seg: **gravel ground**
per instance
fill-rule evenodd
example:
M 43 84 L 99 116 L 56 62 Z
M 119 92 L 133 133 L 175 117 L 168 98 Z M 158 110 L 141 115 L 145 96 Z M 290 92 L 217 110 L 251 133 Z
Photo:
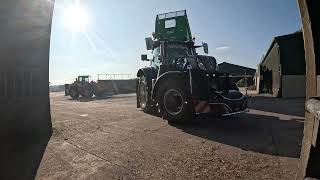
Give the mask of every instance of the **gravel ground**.
M 251 108 L 249 113 L 227 118 L 198 118 L 191 124 L 185 125 L 168 124 L 167 121 L 155 116 L 144 113 L 135 107 L 136 103 L 134 94 L 124 95 L 118 95 L 104 99 L 95 99 L 88 101 L 82 100 L 78 101 L 70 99 L 61 93 L 51 93 L 51 106 L 53 130 L 53 134 L 49 142 L 37 173 L 36 179 L 256 179 L 292 179 L 295 175 L 300 151 L 303 127 L 303 99 L 278 99 L 256 96 L 252 97 L 249 104 Z

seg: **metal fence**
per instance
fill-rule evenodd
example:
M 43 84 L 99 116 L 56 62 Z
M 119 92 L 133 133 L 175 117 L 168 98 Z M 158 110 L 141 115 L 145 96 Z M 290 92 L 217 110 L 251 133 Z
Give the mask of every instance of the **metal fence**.
M 127 80 L 134 79 L 137 77 L 133 74 L 98 74 L 98 80 Z

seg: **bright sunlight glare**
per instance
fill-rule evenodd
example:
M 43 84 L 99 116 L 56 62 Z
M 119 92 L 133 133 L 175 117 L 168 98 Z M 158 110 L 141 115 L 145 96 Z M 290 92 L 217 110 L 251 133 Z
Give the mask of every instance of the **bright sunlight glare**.
M 65 26 L 73 32 L 85 31 L 89 22 L 89 18 L 88 13 L 84 8 L 77 5 L 76 5 L 65 9 L 64 16 L 64 22 Z

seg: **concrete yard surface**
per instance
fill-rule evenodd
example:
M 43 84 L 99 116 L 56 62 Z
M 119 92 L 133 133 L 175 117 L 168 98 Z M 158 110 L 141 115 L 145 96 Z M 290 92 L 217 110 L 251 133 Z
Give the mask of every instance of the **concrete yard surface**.
M 304 112 L 304 99 L 278 99 L 260 96 L 253 96 L 249 101 L 250 112 L 245 114 L 226 118 L 199 118 L 186 125 L 171 124 L 159 117 L 145 113 L 136 108 L 136 99 L 135 94 L 119 95 L 104 99 L 82 100 L 73 100 L 60 93 L 51 93 L 51 110 L 53 129 L 53 134 L 46 149 L 36 176 L 37 179 L 256 179 L 293 179 L 296 172 L 303 132 Z

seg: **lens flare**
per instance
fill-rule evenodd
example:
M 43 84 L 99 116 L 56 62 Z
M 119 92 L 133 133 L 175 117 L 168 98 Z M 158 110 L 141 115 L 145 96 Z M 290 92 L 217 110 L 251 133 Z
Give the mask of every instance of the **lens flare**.
M 76 6 L 72 6 L 66 9 L 65 8 L 64 18 L 64 22 L 65 26 L 73 32 L 77 32 L 81 31 L 81 32 L 85 31 L 88 25 L 89 21 L 89 16 L 87 11 L 82 7 L 78 5 L 74 5 Z

